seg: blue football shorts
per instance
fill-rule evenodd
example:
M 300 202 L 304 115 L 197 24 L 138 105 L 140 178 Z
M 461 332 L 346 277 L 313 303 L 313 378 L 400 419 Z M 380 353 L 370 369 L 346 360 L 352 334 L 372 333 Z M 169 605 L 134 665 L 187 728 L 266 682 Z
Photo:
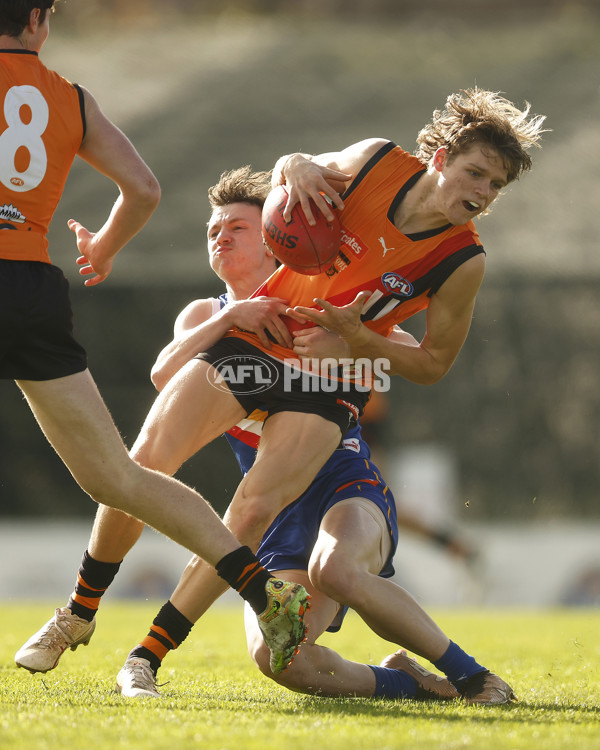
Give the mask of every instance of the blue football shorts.
M 376 466 L 371 462 L 347 450 L 338 450 L 333 455 L 304 494 L 284 509 L 275 519 L 263 537 L 257 555 L 263 566 L 270 571 L 291 570 L 307 570 L 310 557 L 318 535 L 321 522 L 328 510 L 338 503 L 351 498 L 362 498 L 370 503 L 381 512 L 390 537 L 389 553 L 379 574 L 383 578 L 394 576 L 393 560 L 398 540 L 398 532 L 395 500 L 391 491 L 382 479 Z M 345 609 L 328 630 L 332 631 L 339 630 Z

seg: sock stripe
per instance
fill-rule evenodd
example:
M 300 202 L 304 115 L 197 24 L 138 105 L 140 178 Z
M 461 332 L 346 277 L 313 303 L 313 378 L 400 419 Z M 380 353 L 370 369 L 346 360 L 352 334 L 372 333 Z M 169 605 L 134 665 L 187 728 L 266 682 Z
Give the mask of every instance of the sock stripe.
M 226 555 L 217 562 L 216 567 L 218 575 L 222 578 L 246 600 L 257 614 L 263 612 L 268 602 L 265 586 L 267 582 L 272 576 L 263 566 L 248 546 L 241 546 Z
M 238 589 L 237 589 L 240 594 L 245 589 L 248 584 L 255 576 L 261 572 L 261 570 L 266 570 L 261 566 L 257 566 L 253 573 L 240 585 Z
M 95 598 L 99 598 L 105 593 L 106 589 L 92 589 L 84 586 L 78 583 L 75 587 L 74 593 L 78 594 L 84 597 Z
M 146 649 L 156 656 L 161 662 L 164 658 L 170 649 L 170 647 L 164 644 L 159 638 L 152 634 L 149 634 L 141 641 L 140 646 Z
M 101 598 L 114 579 L 120 567 L 120 563 L 110 563 L 98 561 L 91 557 L 86 549 L 77 576 L 74 589 L 67 604 L 72 613 L 91 622 L 100 605 Z
M 147 635 L 152 635 L 162 642 L 169 645 L 167 646 L 171 649 L 176 649 L 179 645 L 169 634 L 166 630 L 159 626 L 153 624 L 150 629 L 150 633 Z
M 78 592 L 74 592 L 71 596 L 71 601 L 76 603 L 82 606 L 95 611 L 99 608 L 100 596 L 92 597 L 81 596 Z
M 160 610 L 153 622 L 147 635 L 130 653 L 128 658 L 140 657 L 149 660 L 155 675 L 168 652 L 178 647 L 188 636 L 193 624 L 168 600 Z
M 245 566 L 242 570 L 238 577 L 238 581 L 243 581 L 247 576 L 251 574 L 252 571 L 256 569 L 258 562 L 253 562 Z
M 87 582 L 79 572 L 77 579 L 76 585 L 76 589 L 82 589 L 86 592 L 93 593 L 100 592 L 98 593 L 103 593 L 106 591 L 106 587 L 102 588 L 90 586 Z

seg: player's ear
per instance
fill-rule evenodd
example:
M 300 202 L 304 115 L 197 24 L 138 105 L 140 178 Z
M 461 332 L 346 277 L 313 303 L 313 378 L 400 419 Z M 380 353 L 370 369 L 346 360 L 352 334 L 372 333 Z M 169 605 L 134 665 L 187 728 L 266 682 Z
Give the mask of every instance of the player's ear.
M 446 162 L 448 155 L 447 149 L 444 147 L 439 147 L 435 153 L 432 159 L 432 166 L 436 171 L 441 172 Z
M 39 8 L 33 8 L 30 13 L 28 25 L 30 29 L 34 32 L 36 31 L 40 23 L 42 10 Z

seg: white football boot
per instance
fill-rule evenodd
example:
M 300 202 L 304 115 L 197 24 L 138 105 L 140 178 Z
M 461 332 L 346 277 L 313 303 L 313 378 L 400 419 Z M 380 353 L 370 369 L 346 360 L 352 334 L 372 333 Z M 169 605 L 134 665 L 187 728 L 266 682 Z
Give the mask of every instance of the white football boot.
M 74 651 L 79 645 L 88 645 L 96 626 L 95 617 L 91 622 L 72 614 L 71 610 L 65 607 L 56 609 L 54 617 L 50 620 L 21 647 L 15 655 L 15 661 L 18 666 L 26 669 L 33 673 L 38 672 L 46 673 L 56 667 L 62 655 L 69 648 Z
M 116 691 L 121 693 L 125 697 L 135 698 L 142 697 L 162 697 L 156 688 L 156 677 L 152 669 L 148 660 L 141 658 L 135 657 L 126 660 L 124 665 L 118 674 L 116 680 Z

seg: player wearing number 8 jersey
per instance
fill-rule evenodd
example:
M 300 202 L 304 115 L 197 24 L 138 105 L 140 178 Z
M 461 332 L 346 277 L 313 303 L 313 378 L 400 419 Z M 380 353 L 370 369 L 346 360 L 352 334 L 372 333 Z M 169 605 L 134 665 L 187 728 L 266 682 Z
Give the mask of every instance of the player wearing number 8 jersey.
M 0 243 L 0 257 L 6 259 L 49 262 L 47 233 L 53 213 L 62 193 L 72 163 L 85 137 L 85 112 L 83 91 L 43 65 L 34 51 L 21 49 L 1 51 L 0 83 L 1 89 L 5 93 L 3 110 L 0 114 L 0 195 L 3 203 L 0 209 L 0 227 L 16 231 Z
M 93 96 L 45 67 L 38 56 L 47 38 L 54 0 L 2 0 L 0 7 L 0 329 L 0 378 L 16 380 L 42 429 L 81 487 L 96 501 L 141 519 L 218 567 L 223 578 L 238 590 L 260 616 L 279 606 L 276 618 L 259 618 L 272 655 L 274 670 L 284 670 L 304 636 L 303 616 L 308 598 L 303 587 L 273 579 L 248 548 L 242 546 L 198 493 L 164 475 L 143 467 L 131 459 L 87 369 L 85 350 L 74 340 L 67 282 L 59 269 L 49 262 L 47 232 L 76 154 L 115 183 L 120 193 L 103 226 L 94 234 L 73 219 L 68 224 L 75 233 L 81 257 L 77 261 L 88 286 L 102 282 L 110 274 L 115 256 L 144 225 L 158 204 L 161 192 L 156 179 L 125 135 L 103 115 Z M 88 642 L 89 632 L 79 642 Z

